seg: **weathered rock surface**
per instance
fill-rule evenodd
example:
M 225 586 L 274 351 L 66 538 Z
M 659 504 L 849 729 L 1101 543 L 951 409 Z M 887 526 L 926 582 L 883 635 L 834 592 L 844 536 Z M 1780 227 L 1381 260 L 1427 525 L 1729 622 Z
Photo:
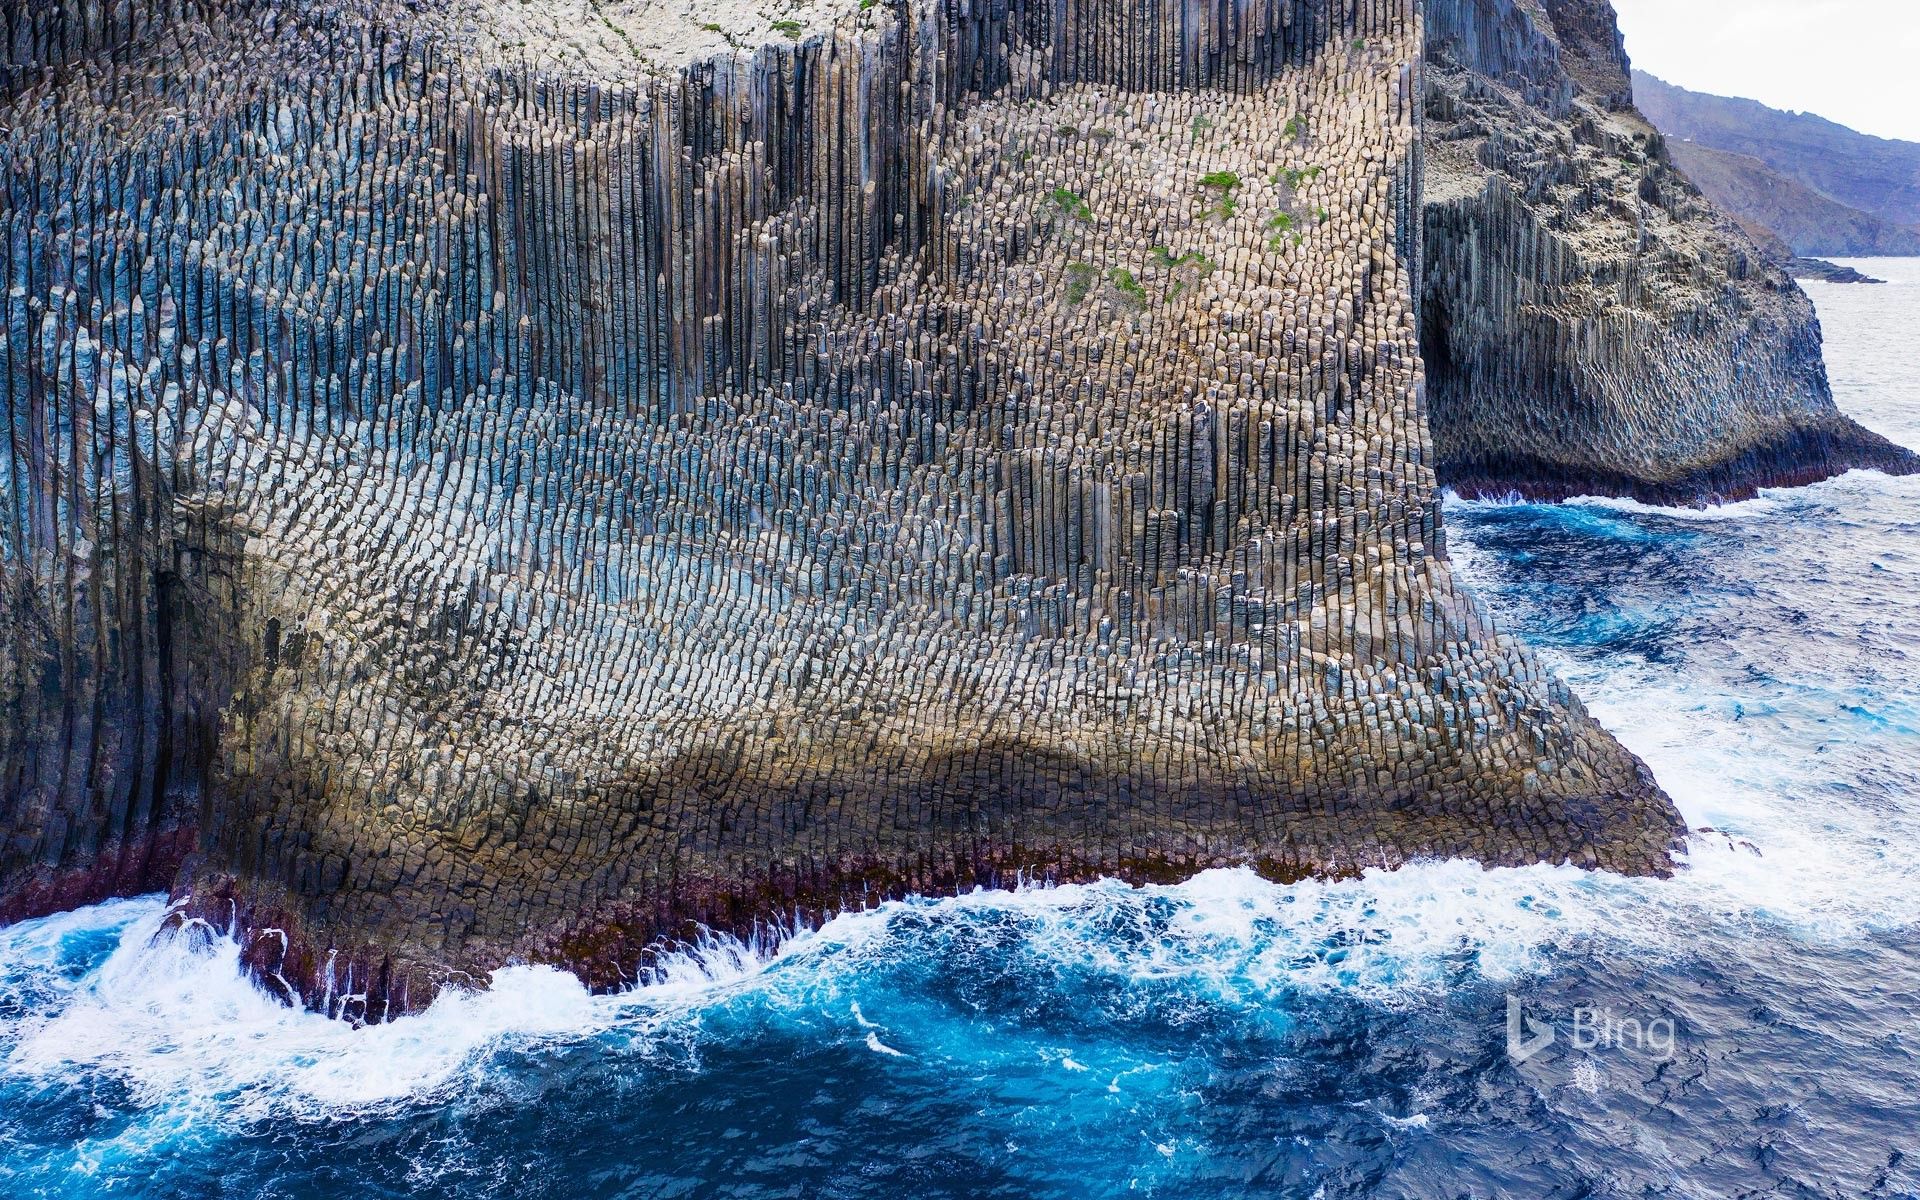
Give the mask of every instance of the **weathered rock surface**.
M 1160 878 L 1240 862 L 1286 878 L 1446 854 L 1663 872 L 1678 819 L 1643 767 L 1459 590 L 1444 559 L 1419 354 L 1421 31 L 1411 2 L 924 3 L 850 11 L 829 31 L 620 83 L 483 67 L 447 54 L 433 29 L 333 7 L 166 3 L 9 7 L 0 222 L 4 626 L 0 889 L 8 918 L 162 880 L 180 857 L 183 909 L 235 930 L 261 977 L 338 1016 L 379 1019 L 513 959 L 563 962 L 602 987 L 634 979 L 661 938 L 915 891 L 1027 876 Z
M 1910 473 L 1920 460 L 1840 414 L 1831 398 L 1813 306 L 1783 269 L 1671 166 L 1662 138 L 1632 107 L 1628 65 L 1608 0 L 1431 0 L 1425 149 L 1427 225 L 1421 308 L 1432 427 L 1441 481 L 1465 493 L 1556 498 L 1597 492 L 1676 504 L 1750 496 L 1758 487 L 1812 482 L 1858 466 Z

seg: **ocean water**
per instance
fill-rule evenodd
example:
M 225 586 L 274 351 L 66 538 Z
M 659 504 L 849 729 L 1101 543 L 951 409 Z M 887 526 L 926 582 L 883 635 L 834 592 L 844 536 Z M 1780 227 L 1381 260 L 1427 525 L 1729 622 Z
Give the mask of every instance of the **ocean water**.
M 1086 886 L 905 903 L 838 919 L 766 953 L 723 943 L 683 956 L 671 979 L 620 997 L 591 997 L 557 971 L 513 968 L 485 994 L 445 997 L 424 1015 L 358 1031 L 285 1009 L 241 981 L 233 945 L 198 930 L 157 938 L 162 898 L 127 900 L 0 930 L 0 1197 L 80 1197 L 1267 1197 L 1920 1197 L 1920 481 L 1861 474 L 1704 513 L 1613 502 L 1449 506 L 1455 556 L 1506 625 L 1535 644 L 1666 784 L 1696 832 L 1681 873 L 1669 882 L 1442 861 L 1346 882 L 1277 887 L 1241 872 L 1214 872 L 1175 887 Z M 1920 260 L 1857 264 L 1895 283 L 1880 289 L 1815 284 L 1841 404 L 1888 435 L 1920 445 Z

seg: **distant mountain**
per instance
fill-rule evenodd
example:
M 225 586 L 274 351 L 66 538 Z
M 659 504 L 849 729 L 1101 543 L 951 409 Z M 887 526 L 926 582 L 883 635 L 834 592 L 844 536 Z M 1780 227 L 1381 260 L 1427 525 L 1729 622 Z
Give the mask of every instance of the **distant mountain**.
M 1719 97 L 1688 91 L 1636 70 L 1633 77 L 1636 104 L 1667 137 L 1675 158 L 1710 197 L 1749 225 L 1768 229 L 1800 255 L 1920 254 L 1920 144 L 1866 136 L 1819 116 L 1778 111 L 1751 100 Z
M 1726 209 L 1762 243 L 1777 240 L 1798 256 L 1920 256 L 1920 229 L 1895 223 L 1831 199 L 1755 157 L 1712 148 L 1701 143 L 1668 140 L 1668 149 L 1675 163 L 1721 208 Z

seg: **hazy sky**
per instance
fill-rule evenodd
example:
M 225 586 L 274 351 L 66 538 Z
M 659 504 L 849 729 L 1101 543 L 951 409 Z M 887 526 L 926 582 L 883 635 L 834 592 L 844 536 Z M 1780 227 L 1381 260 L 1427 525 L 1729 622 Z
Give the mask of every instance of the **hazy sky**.
M 1691 90 L 1757 99 L 1776 108 L 1813 112 L 1866 133 L 1920 142 L 1920 0 L 1615 0 L 1628 51 L 1637 67 Z

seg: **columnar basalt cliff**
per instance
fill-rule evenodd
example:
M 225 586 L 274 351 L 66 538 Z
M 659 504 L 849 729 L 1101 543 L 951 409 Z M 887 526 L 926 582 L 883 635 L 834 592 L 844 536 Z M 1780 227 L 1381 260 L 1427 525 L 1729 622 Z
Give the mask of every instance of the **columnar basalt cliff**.
M 0 917 L 174 881 L 186 917 L 233 930 L 262 979 L 338 1016 L 378 1020 L 513 959 L 564 962 L 598 987 L 632 980 L 663 937 L 1022 875 L 1158 879 L 1231 863 L 1290 878 L 1443 855 L 1663 872 L 1678 820 L 1644 768 L 1459 590 L 1444 559 L 1419 352 L 1421 25 L 1411 0 L 853 5 L 825 30 L 758 49 L 609 77 L 517 69 L 499 37 L 489 67 L 429 12 L 397 26 L 335 7 L 153 3 L 8 9 L 0 246 L 4 471 Z
M 1465 493 L 1556 498 L 1592 493 L 1689 504 L 1752 495 L 1759 487 L 1808 483 L 1854 468 L 1920 471 L 1920 459 L 1843 416 L 1832 403 L 1813 306 L 1782 267 L 1706 200 L 1669 160 L 1662 138 L 1633 108 L 1628 65 L 1609 0 L 1428 0 L 1426 167 L 1427 232 L 1421 308 L 1433 435 L 1442 482 Z

